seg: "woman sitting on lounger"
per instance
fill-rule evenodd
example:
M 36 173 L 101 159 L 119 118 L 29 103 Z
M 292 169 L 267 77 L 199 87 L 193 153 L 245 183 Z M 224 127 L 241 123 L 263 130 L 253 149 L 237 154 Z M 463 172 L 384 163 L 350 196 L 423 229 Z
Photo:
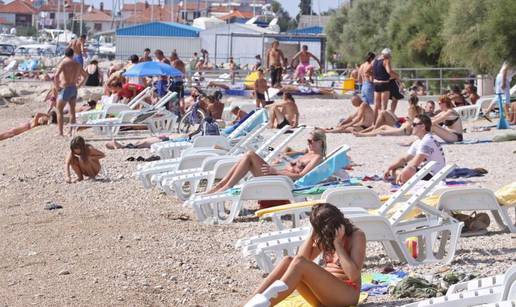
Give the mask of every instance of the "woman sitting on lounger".
M 270 299 L 271 306 L 276 305 L 287 297 L 296 289 L 311 306 L 346 306 L 357 305 L 359 300 L 361 284 L 361 273 L 366 251 L 366 238 L 364 232 L 353 225 L 338 208 L 328 203 L 322 203 L 313 207 L 310 217 L 310 221 L 313 230 L 311 234 L 301 247 L 296 257 L 285 257 L 267 277 L 254 293 L 255 295 L 263 292 L 273 283 L 278 280 L 283 281 L 289 289 L 278 293 L 277 297 Z M 316 264 L 313 260 L 322 254 L 323 266 Z
M 460 116 L 453 108 L 453 104 L 451 99 L 447 96 L 441 96 L 439 99 L 440 112 L 432 118 L 432 132 L 448 143 L 459 142 L 463 140 L 463 129 L 462 122 Z
M 278 170 L 266 163 L 259 155 L 252 151 L 248 151 L 239 162 L 235 164 L 226 177 L 223 178 L 217 185 L 206 193 L 212 193 L 221 192 L 233 187 L 250 171 L 253 176 L 282 175 L 287 176 L 294 180 L 300 178 L 306 174 L 321 162 L 322 162 L 325 156 L 327 147 L 326 142 L 326 136 L 323 130 L 315 129 L 310 134 L 307 140 L 308 144 L 308 152 L 292 162 L 283 170 Z
M 398 127 L 385 124 L 373 129 L 372 131 L 366 132 L 353 132 L 354 135 L 358 137 L 364 137 L 381 135 L 382 136 L 407 136 L 412 134 L 412 123 L 415 117 L 421 114 L 425 111 L 418 105 L 418 100 L 417 96 L 412 96 L 409 98 L 408 115 L 404 122 Z M 380 113 L 379 120 L 381 120 L 382 114 L 387 111 L 383 111 Z
M 12 128 L 0 134 L 0 140 L 2 140 L 10 138 L 23 133 L 29 130 L 38 126 L 45 125 L 52 123 L 55 124 L 57 121 L 57 114 L 53 111 L 48 114 L 40 113 L 36 113 L 34 117 L 29 121 L 14 128 Z

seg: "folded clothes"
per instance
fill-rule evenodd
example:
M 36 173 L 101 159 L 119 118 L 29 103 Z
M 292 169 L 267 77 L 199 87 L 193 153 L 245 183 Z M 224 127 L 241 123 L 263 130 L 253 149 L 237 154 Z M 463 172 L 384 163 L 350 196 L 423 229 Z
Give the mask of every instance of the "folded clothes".
M 462 178 L 479 177 L 483 176 L 488 173 L 488 171 L 482 168 L 476 168 L 472 169 L 468 168 L 455 168 L 453 171 L 448 174 L 447 178 Z

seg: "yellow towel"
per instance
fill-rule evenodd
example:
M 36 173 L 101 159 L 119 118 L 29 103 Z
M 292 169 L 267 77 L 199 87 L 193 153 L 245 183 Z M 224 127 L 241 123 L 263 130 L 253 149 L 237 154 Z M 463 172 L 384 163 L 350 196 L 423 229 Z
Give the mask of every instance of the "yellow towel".
M 277 212 L 290 209 L 296 208 L 311 207 L 321 202 L 322 201 L 307 201 L 303 202 L 300 202 L 289 204 L 277 206 L 272 207 L 259 210 L 255 212 L 255 216 L 261 217 L 266 214 Z
M 305 301 L 303 297 L 299 294 L 295 292 L 278 304 L 275 306 L 280 307 L 313 307 L 312 305 Z M 364 303 L 366 300 L 368 296 L 367 292 L 361 292 L 360 295 L 359 301 L 359 305 Z
M 516 181 L 504 186 L 495 192 L 495 195 L 500 205 L 504 206 L 505 207 L 516 207 Z
M 254 84 L 255 82 L 258 78 L 258 73 L 259 72 L 255 71 L 247 75 L 244 81 L 244 84 L 249 87 L 254 87 Z

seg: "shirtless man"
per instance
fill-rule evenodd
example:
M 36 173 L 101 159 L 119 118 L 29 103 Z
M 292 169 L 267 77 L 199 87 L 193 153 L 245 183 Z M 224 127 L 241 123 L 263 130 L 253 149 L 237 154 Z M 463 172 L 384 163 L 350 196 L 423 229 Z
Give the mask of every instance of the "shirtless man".
M 256 106 L 257 108 L 264 107 L 265 107 L 266 103 L 265 93 L 268 89 L 268 86 L 267 81 L 264 77 L 264 74 L 262 69 L 258 69 L 258 78 L 255 82 L 254 86 L 255 92 Z
M 282 102 L 276 102 L 266 107 L 269 108 L 269 128 L 275 128 L 280 129 L 289 124 L 293 128 L 297 127 L 299 123 L 299 111 L 294 99 L 290 93 L 284 93 Z
M 184 85 L 183 78 L 181 77 L 177 77 L 178 78 L 175 78 L 170 87 L 170 91 L 179 93 L 178 94 L 180 111 L 183 115 L 185 111 L 184 96 Z M 171 63 L 172 66 L 177 69 L 183 73 L 183 77 L 185 75 L 186 71 L 185 63 L 181 60 L 179 58 L 177 53 L 176 52 L 172 52 L 170 59 Z
M 374 123 L 374 112 L 370 105 L 363 101 L 358 95 L 354 95 L 351 99 L 352 105 L 357 108 L 357 112 L 352 115 L 346 119 L 340 122 L 335 128 L 331 128 L 323 129 L 326 133 L 349 133 L 363 130 L 373 125 Z
M 81 35 L 79 39 L 75 39 L 71 40 L 69 45 L 68 47 L 72 49 L 74 54 L 73 56 L 73 60 L 80 64 L 82 68 L 84 65 L 84 59 L 83 55 L 87 55 L 86 54 L 84 46 L 86 39 L 86 35 L 84 34 L 82 35 Z
M 267 50 L 267 55 L 266 68 L 270 71 L 271 77 L 271 83 L 272 87 L 280 88 L 282 79 L 283 67 L 287 65 L 286 59 L 283 53 L 279 48 L 279 41 L 273 41 L 271 49 Z
M 66 104 L 69 103 L 70 117 L 70 123 L 74 124 L 76 121 L 75 110 L 75 106 L 77 95 L 77 88 L 81 86 L 86 82 L 88 75 L 83 69 L 80 64 L 73 60 L 74 50 L 68 47 L 65 51 L 65 57 L 58 67 L 54 79 L 54 86 L 58 89 L 60 89 L 57 100 L 57 119 L 59 135 L 63 137 L 63 111 Z
M 150 55 L 151 51 L 149 48 L 145 48 L 144 51 L 143 55 L 139 60 L 139 62 L 145 62 L 152 61 L 152 59 Z
M 214 97 L 214 96 L 211 95 L 206 98 L 208 103 L 207 107 L 208 115 L 215 120 L 221 120 L 224 108 L 224 104 Z
M 375 58 L 375 54 L 370 51 L 367 55 L 364 63 L 360 65 L 358 72 L 358 76 L 359 80 L 358 80 L 362 85 L 361 90 L 362 99 L 370 105 L 374 104 L 374 90 L 373 81 L 372 62 Z
M 322 67 L 320 60 L 316 57 L 310 52 L 308 50 L 308 45 L 303 45 L 301 50 L 293 57 L 292 62 L 299 58 L 299 63 L 297 67 L 294 75 L 294 79 L 298 80 L 299 83 L 304 83 L 304 78 L 305 74 L 308 74 L 309 80 L 312 84 L 313 81 L 312 78 L 314 71 L 314 67 L 310 63 L 310 58 L 312 58 L 318 63 L 319 67 Z

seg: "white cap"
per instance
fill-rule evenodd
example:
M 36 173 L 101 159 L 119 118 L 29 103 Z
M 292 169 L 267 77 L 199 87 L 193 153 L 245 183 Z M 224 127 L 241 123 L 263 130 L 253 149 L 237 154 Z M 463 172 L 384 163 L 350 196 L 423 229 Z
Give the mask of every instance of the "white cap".
M 388 48 L 384 48 L 381 52 L 382 56 L 383 55 L 391 56 L 392 52 L 392 50 Z

